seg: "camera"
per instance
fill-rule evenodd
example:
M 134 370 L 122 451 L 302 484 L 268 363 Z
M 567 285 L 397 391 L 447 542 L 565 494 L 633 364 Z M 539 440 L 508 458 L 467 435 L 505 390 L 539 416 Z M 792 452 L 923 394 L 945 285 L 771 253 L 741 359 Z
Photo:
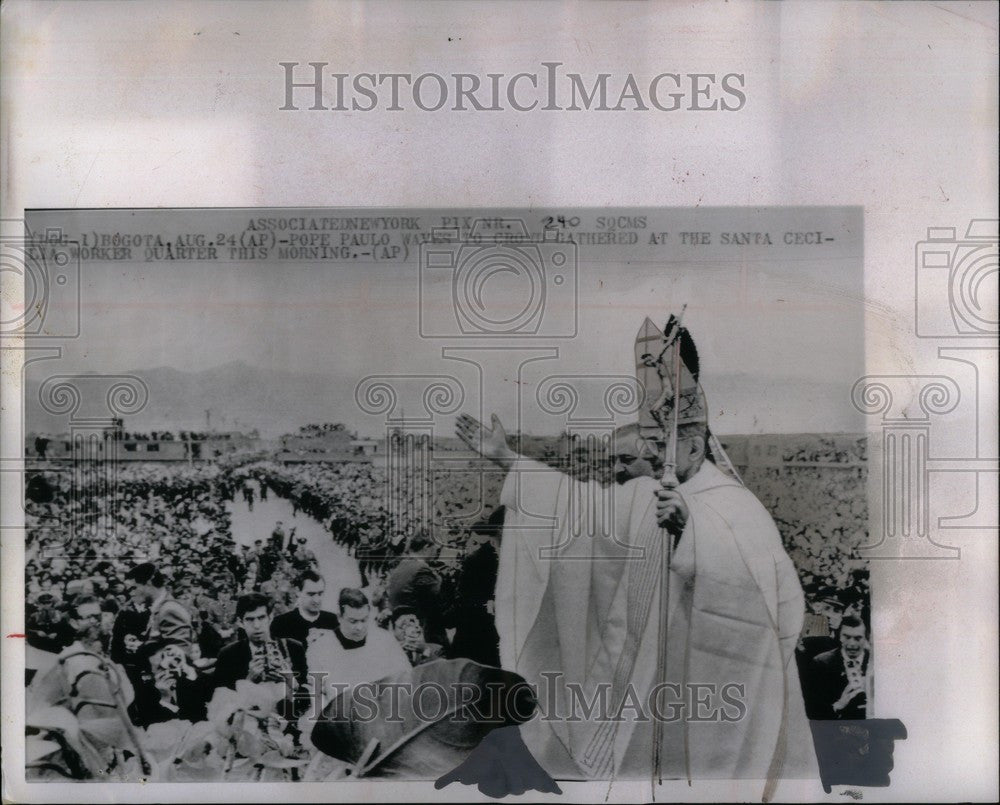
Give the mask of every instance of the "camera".
M 61 229 L 47 229 L 44 234 L 16 237 L 0 236 L 0 271 L 3 285 L 8 286 L 19 281 L 23 284 L 23 303 L 5 302 L 0 317 L 0 333 L 7 335 L 22 335 L 34 338 L 60 338 L 75 337 L 80 334 L 80 244 L 65 239 Z
M 570 338 L 577 334 L 577 246 L 574 242 L 558 240 L 555 230 L 546 230 L 539 239 L 532 239 L 524 221 L 519 219 L 477 219 L 466 237 L 461 239 L 459 229 L 434 228 L 430 241 L 420 244 L 419 265 L 420 297 L 420 333 L 422 337 L 489 337 L 504 336 Z
M 916 332 L 919 337 L 931 338 L 946 337 L 979 337 L 996 335 L 999 331 L 997 299 L 998 255 L 998 220 L 974 219 L 970 223 L 963 238 L 957 237 L 957 229 L 949 227 L 927 229 L 927 239 L 916 244 L 916 279 L 915 298 Z

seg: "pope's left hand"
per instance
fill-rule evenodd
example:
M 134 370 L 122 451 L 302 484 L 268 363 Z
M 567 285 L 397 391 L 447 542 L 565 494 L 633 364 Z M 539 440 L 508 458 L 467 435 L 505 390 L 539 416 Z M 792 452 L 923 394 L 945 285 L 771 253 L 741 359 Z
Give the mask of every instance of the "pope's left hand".
M 682 533 L 689 517 L 689 510 L 683 497 L 678 490 L 678 482 L 675 476 L 665 476 L 661 484 L 661 488 L 657 490 L 657 523 L 673 535 L 678 536 Z

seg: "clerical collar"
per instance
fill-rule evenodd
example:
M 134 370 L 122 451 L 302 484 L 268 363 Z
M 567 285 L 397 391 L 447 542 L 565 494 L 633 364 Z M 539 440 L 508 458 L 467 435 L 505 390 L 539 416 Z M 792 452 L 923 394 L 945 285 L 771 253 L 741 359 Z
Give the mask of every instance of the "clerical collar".
M 364 638 L 359 641 L 352 640 L 343 635 L 338 624 L 333 629 L 338 640 L 344 649 L 356 649 L 364 646 L 366 642 L 366 638 Z

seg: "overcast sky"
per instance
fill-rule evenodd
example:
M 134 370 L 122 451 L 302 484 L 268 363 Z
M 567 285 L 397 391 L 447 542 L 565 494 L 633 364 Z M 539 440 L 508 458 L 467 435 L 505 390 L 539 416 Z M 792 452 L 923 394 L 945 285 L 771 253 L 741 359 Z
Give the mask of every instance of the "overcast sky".
M 462 374 L 468 368 L 442 358 L 442 347 L 497 345 L 489 340 L 451 340 L 419 338 L 420 293 L 416 260 L 407 264 L 251 262 L 85 263 L 81 282 L 83 337 L 66 342 L 58 371 L 116 372 L 165 366 L 194 372 L 237 360 L 258 367 L 334 376 L 352 388 L 362 377 L 373 374 Z M 633 338 L 647 315 L 662 327 L 668 313 L 689 304 L 686 320 L 702 355 L 703 383 L 711 396 L 713 378 L 749 374 L 763 382 L 774 381 L 774 399 L 747 411 L 738 398 L 718 401 L 733 418 L 728 431 L 797 431 L 799 422 L 815 422 L 817 411 L 804 411 L 794 395 L 795 383 L 829 383 L 846 390 L 864 373 L 863 313 L 860 258 L 818 260 L 781 258 L 749 261 L 627 262 L 601 251 L 601 262 L 589 262 L 594 253 L 581 249 L 577 286 L 578 333 L 573 339 L 533 341 L 532 346 L 558 346 L 559 360 L 544 362 L 547 373 L 633 375 Z M 503 391 L 528 353 L 493 349 L 473 356 L 482 365 L 488 408 L 509 419 L 515 413 L 517 395 Z M 499 274 L 485 283 L 483 300 L 489 310 L 525 294 L 518 280 Z M 425 314 L 435 319 L 452 315 L 450 283 L 425 286 Z M 546 312 L 549 322 L 567 322 L 574 308 L 572 295 L 551 287 Z M 849 403 L 846 396 L 829 402 L 831 423 L 843 422 Z

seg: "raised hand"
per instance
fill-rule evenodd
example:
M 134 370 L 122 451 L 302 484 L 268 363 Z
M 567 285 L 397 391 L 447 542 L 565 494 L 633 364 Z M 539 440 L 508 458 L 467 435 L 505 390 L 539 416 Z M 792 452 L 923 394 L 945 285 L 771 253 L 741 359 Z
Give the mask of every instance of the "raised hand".
M 460 414 L 456 421 L 456 435 L 470 448 L 484 457 L 507 468 L 518 458 L 517 454 L 508 447 L 506 434 L 498 417 L 493 413 L 491 421 L 492 429 L 487 429 L 476 419 L 466 414 Z

